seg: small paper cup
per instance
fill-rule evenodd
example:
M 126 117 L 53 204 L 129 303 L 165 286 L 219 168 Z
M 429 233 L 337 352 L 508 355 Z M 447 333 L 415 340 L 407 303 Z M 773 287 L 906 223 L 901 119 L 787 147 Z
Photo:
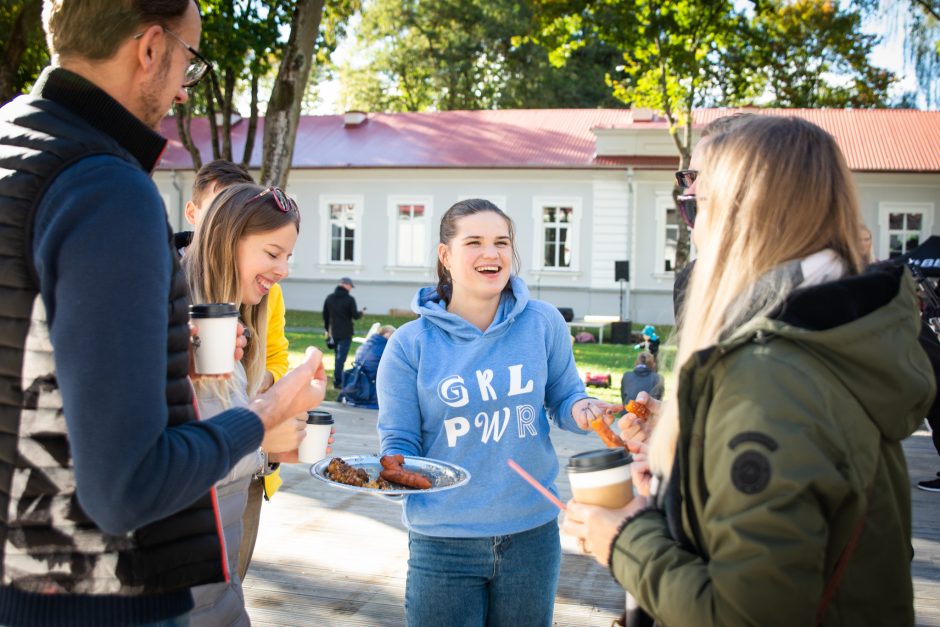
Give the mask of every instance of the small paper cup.
M 566 468 L 574 500 L 580 503 L 600 506 L 612 509 L 618 509 L 628 504 L 633 497 L 631 471 L 632 455 L 623 448 L 609 448 L 576 454 L 570 457 Z
M 301 463 L 315 463 L 325 457 L 328 444 L 334 421 L 330 413 L 322 410 L 312 410 L 307 412 L 306 435 L 298 450 L 298 458 Z
M 192 339 L 195 367 L 195 373 L 203 375 L 214 375 L 229 374 L 234 371 L 235 363 L 234 357 L 235 353 L 237 323 L 239 314 L 238 308 L 232 303 L 195 304 L 189 307 L 189 318 L 198 331 Z

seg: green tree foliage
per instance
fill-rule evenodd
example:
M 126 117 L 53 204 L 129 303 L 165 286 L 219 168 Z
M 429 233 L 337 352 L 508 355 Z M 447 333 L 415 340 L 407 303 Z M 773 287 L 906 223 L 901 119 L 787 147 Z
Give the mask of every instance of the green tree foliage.
M 863 15 L 857 8 L 847 5 L 843 7 L 831 0 L 762 0 L 755 3 L 755 14 L 750 24 L 752 63 L 766 72 L 766 92 L 776 107 L 871 107 L 884 106 L 888 99 L 888 91 L 894 80 L 893 73 L 870 64 L 869 57 L 879 38 L 875 35 L 864 34 L 861 29 Z
M 213 62 L 215 70 L 191 95 L 190 103 L 175 106 L 175 112 L 181 141 L 191 154 L 196 168 L 201 167 L 202 155 L 191 139 L 189 124 L 192 115 L 207 115 L 211 133 L 213 158 L 222 158 L 234 161 L 232 149 L 232 123 L 236 108 L 236 96 L 243 92 L 249 93 L 248 130 L 245 147 L 238 159 L 246 166 L 253 150 L 259 110 L 258 101 L 259 81 L 270 72 L 281 43 L 281 29 L 290 24 L 290 14 L 278 0 L 206 0 L 201 3 L 202 21 L 201 53 Z
M 277 81 L 274 77 L 289 43 L 297 3 L 286 3 L 279 0 L 204 0 L 200 3 L 202 15 L 202 34 L 200 50 L 213 64 L 215 71 L 193 92 L 189 103 L 174 107 L 181 141 L 190 152 L 196 169 L 202 164 L 202 155 L 191 139 L 190 121 L 193 116 L 207 116 L 212 140 L 212 158 L 234 159 L 232 143 L 232 122 L 245 112 L 238 111 L 237 103 L 246 96 L 248 105 L 246 141 L 238 160 L 247 166 L 254 148 L 263 87 L 265 83 L 275 86 Z M 319 62 L 326 61 L 345 32 L 345 24 L 359 6 L 359 0 L 331 0 L 318 5 L 319 20 L 313 55 Z M 293 143 L 293 137 L 283 139 Z
M 549 60 L 549 51 L 540 44 L 520 38 L 535 29 L 534 16 L 527 3 L 516 0 L 373 0 L 364 6 L 361 23 L 357 31 L 357 48 L 349 61 L 339 68 L 344 104 L 347 109 L 390 111 L 447 110 L 493 108 L 547 108 L 619 106 L 603 83 L 605 72 L 616 64 L 616 51 L 598 42 L 581 47 L 565 67 L 554 67 Z
M 753 0 L 750 6 L 729 0 L 535 0 L 541 30 L 533 37 L 553 47 L 553 59 L 560 63 L 586 43 L 597 40 L 620 51 L 622 62 L 606 79 L 616 98 L 624 103 L 659 111 L 666 119 L 678 153 L 680 168 L 688 167 L 692 145 L 692 110 L 701 106 L 734 106 L 764 99 L 774 106 L 883 106 L 892 75 L 869 64 L 868 56 L 877 38 L 861 34 L 859 8 L 840 9 L 836 0 Z M 688 257 L 689 233 L 680 220 L 675 266 L 682 269 Z
M 6 103 L 17 95 L 28 90 L 44 66 L 48 64 L 49 57 L 41 25 L 42 0 L 25 0 L 18 2 L 0 2 L 0 32 L 4 33 L 0 40 L 0 104 Z

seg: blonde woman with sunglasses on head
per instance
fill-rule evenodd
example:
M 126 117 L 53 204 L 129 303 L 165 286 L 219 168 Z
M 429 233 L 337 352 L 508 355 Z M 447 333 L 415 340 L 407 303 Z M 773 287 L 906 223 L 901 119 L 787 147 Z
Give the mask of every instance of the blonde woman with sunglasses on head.
M 635 477 L 652 491 L 617 512 L 570 502 L 563 529 L 578 537 L 659 625 L 912 625 L 914 621 L 911 574 L 911 490 L 901 444 L 924 416 L 936 392 L 930 365 L 917 340 L 919 324 L 913 280 L 902 268 L 874 268 L 865 274 L 859 248 L 859 211 L 851 176 L 833 137 L 801 119 L 756 116 L 707 141 L 695 187 L 698 209 L 693 235 L 699 252 L 679 340 L 677 385 L 659 410 L 646 461 L 653 476 Z
M 215 198 L 203 217 L 183 260 L 193 303 L 236 303 L 249 340 L 242 359 L 229 379 L 198 379 L 194 381 L 200 417 L 209 417 L 231 406 L 246 405 L 260 390 L 265 374 L 267 317 L 266 310 L 268 294 L 272 286 L 288 275 L 288 265 L 299 231 L 300 215 L 296 204 L 278 188 L 263 189 L 253 184 L 238 184 L 225 189 Z M 271 462 L 296 461 L 296 451 L 304 436 L 305 416 L 301 415 L 266 434 L 260 450 L 244 457 L 216 487 L 225 538 L 230 582 L 193 587 L 195 607 L 190 617 L 190 626 L 249 625 L 238 570 L 243 515 L 251 477 L 271 471 Z

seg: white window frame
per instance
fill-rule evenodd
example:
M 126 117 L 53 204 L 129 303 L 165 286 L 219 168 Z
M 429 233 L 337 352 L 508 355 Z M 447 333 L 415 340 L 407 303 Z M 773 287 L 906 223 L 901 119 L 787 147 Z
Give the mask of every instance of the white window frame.
M 360 268 L 362 263 L 362 251 L 361 251 L 363 235 L 362 229 L 364 205 L 364 195 L 320 195 L 319 203 L 320 222 L 322 226 L 320 234 L 320 241 L 319 262 L 321 266 L 341 268 Z M 334 204 L 350 204 L 354 206 L 355 226 L 355 238 L 353 244 L 353 261 L 333 261 L 330 256 L 331 252 L 331 220 L 330 207 Z
M 655 227 L 656 231 L 655 238 L 656 245 L 655 252 L 655 267 L 653 277 L 665 278 L 674 276 L 675 270 L 665 271 L 666 240 L 667 214 L 670 209 L 676 210 L 677 221 L 682 219 L 675 204 L 671 189 L 667 190 L 656 190 L 655 195 Z M 678 223 L 676 227 L 678 240 Z
M 903 213 L 907 214 L 918 213 L 922 214 L 919 243 L 923 243 L 933 233 L 934 213 L 934 202 L 889 202 L 879 202 L 878 209 L 878 215 L 879 235 L 874 255 L 877 259 L 887 259 L 889 255 L 890 242 L 889 215 L 893 213 Z
M 388 239 L 387 270 L 419 270 L 424 271 L 433 264 L 430 260 L 433 246 L 436 241 L 436 233 L 434 217 L 433 196 L 425 195 L 390 195 L 387 199 Z M 424 252 L 424 262 L 416 265 L 404 265 L 399 262 L 399 252 L 398 248 L 399 236 L 398 229 L 399 225 L 398 214 L 399 205 L 423 205 L 425 209 L 424 217 L 426 224 L 424 241 L 421 245 Z M 437 259 L 436 248 L 433 249 L 433 259 Z
M 533 198 L 532 213 L 532 220 L 534 232 L 534 247 L 532 261 L 533 273 L 537 275 L 570 275 L 580 272 L 580 224 L 583 214 L 583 201 L 581 197 L 570 197 L 538 196 Z M 544 208 L 552 206 L 567 206 L 572 208 L 572 219 L 569 225 L 567 242 L 571 243 L 571 263 L 568 268 L 548 267 L 544 266 L 544 248 L 545 244 L 543 214 Z

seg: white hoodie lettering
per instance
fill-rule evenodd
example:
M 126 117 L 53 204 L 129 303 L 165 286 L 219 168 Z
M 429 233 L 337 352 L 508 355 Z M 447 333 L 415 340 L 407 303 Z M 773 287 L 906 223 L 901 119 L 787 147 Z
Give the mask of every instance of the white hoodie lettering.
M 488 412 L 480 412 L 475 416 L 474 425 L 478 428 L 482 428 L 483 432 L 481 436 L 481 441 L 486 444 L 492 436 L 494 442 L 498 442 L 507 428 L 510 415 L 510 411 L 507 406 L 502 409 L 503 415 L 502 423 L 500 426 L 499 410 L 493 412 L 492 421 Z
M 467 434 L 470 428 L 470 423 L 465 417 L 455 417 L 444 420 L 444 426 L 447 437 L 448 445 L 451 449 L 456 446 L 457 438 Z
M 458 408 L 467 405 L 469 401 L 467 389 L 464 385 L 464 379 L 457 374 L 442 380 L 438 387 L 438 393 L 439 397 L 443 402 L 451 407 Z
M 524 438 L 527 431 L 533 436 L 537 436 L 537 432 L 535 428 L 535 421 L 538 415 L 534 408 L 530 405 L 520 405 L 516 408 L 518 431 L 519 438 Z
M 530 403 L 526 404 L 509 405 L 496 409 L 480 411 L 474 416 L 472 423 L 466 417 L 460 416 L 443 419 L 443 424 L 448 447 L 455 448 L 459 439 L 469 434 L 472 426 L 478 431 L 480 440 L 483 444 L 500 442 L 506 431 L 511 417 L 515 413 L 519 439 L 538 435 L 536 423 L 541 413 Z M 460 408 L 469 405 L 469 390 L 462 375 L 453 374 L 441 379 L 437 386 L 438 395 L 442 402 L 453 408 Z M 508 366 L 509 378 L 507 396 L 516 396 L 531 393 L 534 389 L 533 379 L 528 379 L 523 383 L 523 364 Z M 499 396 L 493 384 L 496 378 L 492 369 L 486 368 L 474 371 L 480 398 L 485 402 L 497 400 Z M 501 379 L 502 386 L 506 386 L 505 379 Z
M 494 400 L 498 398 L 497 394 L 491 384 L 494 376 L 492 369 L 487 369 L 482 371 L 478 370 L 476 372 L 476 376 L 481 395 L 483 401 Z
M 522 383 L 522 364 L 514 365 L 508 367 L 510 375 L 510 388 L 507 396 L 512 396 L 529 393 L 533 390 L 534 384 L 530 378 L 523 388 Z

